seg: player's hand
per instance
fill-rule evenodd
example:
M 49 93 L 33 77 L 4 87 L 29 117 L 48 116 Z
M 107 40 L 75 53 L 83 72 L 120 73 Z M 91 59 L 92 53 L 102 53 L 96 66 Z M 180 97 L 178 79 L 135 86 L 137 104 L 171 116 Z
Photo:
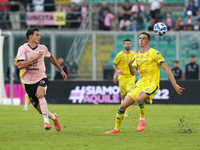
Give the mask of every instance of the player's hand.
M 124 73 L 120 70 L 117 70 L 117 73 L 122 75 Z
M 67 78 L 67 76 L 65 72 L 63 71 L 61 71 L 61 74 L 63 78 L 63 80 L 66 80 Z
M 134 59 L 130 60 L 128 63 L 129 66 L 133 64 L 132 63 L 135 61 L 135 57 Z
M 116 84 L 117 83 L 117 79 L 115 78 L 113 78 L 113 82 Z
M 179 95 L 182 95 L 182 91 L 186 88 L 180 87 L 177 83 L 174 87 L 176 91 Z
M 40 59 L 41 58 L 43 54 L 42 53 L 38 53 L 34 58 L 34 60 Z

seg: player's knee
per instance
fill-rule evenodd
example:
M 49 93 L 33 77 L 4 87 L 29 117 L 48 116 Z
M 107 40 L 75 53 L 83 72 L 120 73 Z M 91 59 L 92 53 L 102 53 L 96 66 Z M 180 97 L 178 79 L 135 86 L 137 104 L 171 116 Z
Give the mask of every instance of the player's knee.
M 126 109 L 125 105 L 123 104 L 125 103 L 122 103 L 119 108 L 121 111 L 125 111 Z
M 44 97 L 45 96 L 41 93 L 36 93 L 36 97 L 39 99 Z
M 137 103 L 141 103 L 143 101 L 141 97 L 139 96 L 137 96 L 136 99 Z

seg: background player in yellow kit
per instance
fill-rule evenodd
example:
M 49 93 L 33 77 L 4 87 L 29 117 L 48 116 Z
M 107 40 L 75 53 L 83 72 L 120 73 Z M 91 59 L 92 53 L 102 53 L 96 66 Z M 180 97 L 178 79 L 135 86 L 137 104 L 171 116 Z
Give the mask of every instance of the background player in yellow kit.
M 145 125 L 146 125 L 145 116 L 145 109 L 146 107 L 145 100 L 152 104 L 152 99 L 159 89 L 160 65 L 164 70 L 165 70 L 171 82 L 177 93 L 181 95 L 181 94 L 184 89 L 177 84 L 175 79 L 172 73 L 170 68 L 162 56 L 158 51 L 154 49 L 149 47 L 150 39 L 150 35 L 145 32 L 141 32 L 139 38 L 139 44 L 141 48 L 141 51 L 136 54 L 133 59 L 128 63 L 129 69 L 132 75 L 135 75 L 137 67 L 140 71 L 140 78 L 139 80 L 130 92 L 129 92 L 124 101 L 120 106 L 117 112 L 116 118 L 116 122 L 114 130 L 112 130 L 105 133 L 119 133 L 119 128 L 120 130 L 121 123 L 124 117 L 124 113 L 127 107 L 128 107 L 132 104 L 136 104 L 137 103 L 139 109 L 140 115 L 140 119 L 139 124 L 137 129 L 138 131 L 142 131 L 143 130 Z
M 27 93 L 25 95 L 25 104 L 23 110 L 24 111 L 28 111 L 29 97 Z M 21 76 L 23 73 L 22 68 L 21 70 L 19 70 L 20 78 L 21 80 Z M 25 39 L 22 43 L 22 45 L 29 42 L 27 40 L 26 41 Z M 25 87 L 24 83 L 21 82 L 22 85 L 25 91 Z M 17 55 L 14 60 L 17 62 Z
M 131 60 L 132 60 L 135 54 L 135 53 L 131 51 L 131 41 L 130 39 L 126 39 L 122 42 L 124 42 L 124 50 L 119 52 L 113 62 L 114 63 L 113 67 L 117 73 L 118 75 L 118 80 L 120 92 L 121 97 L 122 101 L 122 103 L 124 99 L 128 92 L 132 89 L 135 84 L 135 76 L 132 76 L 130 73 L 127 63 Z M 125 117 L 126 115 L 127 117 L 129 108 L 127 108 L 125 113 Z

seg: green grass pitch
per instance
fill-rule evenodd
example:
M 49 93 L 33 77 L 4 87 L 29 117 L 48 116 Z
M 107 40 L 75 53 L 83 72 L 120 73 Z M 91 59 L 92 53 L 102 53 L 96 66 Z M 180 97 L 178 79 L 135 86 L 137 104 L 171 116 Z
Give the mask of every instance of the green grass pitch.
M 60 150 L 200 150 L 200 145 L 199 141 L 200 135 L 200 112 L 199 105 L 147 105 L 146 110 L 146 121 L 147 123 L 144 130 L 140 132 L 137 132 L 137 127 L 139 119 L 139 115 L 137 107 L 135 105 L 131 106 L 133 108 L 129 112 L 129 116 L 124 118 L 119 134 L 105 134 L 105 132 L 114 128 L 116 111 L 117 113 L 118 105 L 49 105 L 49 110 L 54 113 L 58 114 L 60 124 L 62 128 L 60 132 L 58 132 L 52 127 L 50 131 L 45 131 L 43 127 L 43 117 L 30 105 L 28 112 L 22 112 L 23 106 L 0 106 L 0 150 L 54 150 L 52 149 Z M 54 123 L 50 120 L 51 127 Z

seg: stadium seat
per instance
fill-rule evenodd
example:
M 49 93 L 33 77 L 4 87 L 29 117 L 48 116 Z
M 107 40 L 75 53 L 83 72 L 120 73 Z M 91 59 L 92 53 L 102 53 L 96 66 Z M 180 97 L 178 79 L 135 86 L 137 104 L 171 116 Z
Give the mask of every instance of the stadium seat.
M 108 3 L 114 3 L 114 0 L 107 0 Z
M 169 49 L 176 49 L 176 41 L 171 41 L 169 44 Z
M 195 55 L 198 59 L 198 57 L 199 54 L 197 50 L 190 50 L 188 54 L 190 58 L 191 55 Z
M 168 48 L 168 42 L 166 41 L 159 41 L 158 44 L 158 50 L 167 50 Z
M 107 65 L 113 65 L 113 60 L 110 59 L 107 63 Z
M 176 13 L 172 13 L 172 17 L 175 21 L 177 18 L 177 14 Z
M 181 68 L 185 70 L 186 66 L 186 64 L 189 63 L 189 61 L 187 61 L 187 63 L 181 63 L 180 64 L 180 68 Z M 183 71 L 183 73 L 184 73 L 184 72 Z
M 124 0 L 117 0 L 118 3 L 124 3 L 126 1 Z
M 149 45 L 151 47 L 156 49 L 157 47 L 157 42 L 153 41 L 151 41 Z
M 130 3 L 136 3 L 138 1 L 136 0 L 129 0 Z
M 186 12 L 179 12 L 178 14 L 177 12 L 177 17 L 180 16 L 181 16 L 183 20 L 186 16 L 185 13 Z
M 143 30 L 147 30 L 149 25 L 151 24 L 149 23 L 151 22 L 147 21 L 145 22 L 144 23 L 142 29 Z
M 168 79 L 168 76 L 165 70 L 161 67 L 160 68 L 160 79 Z
M 182 50 L 188 48 L 188 50 L 191 46 L 190 43 L 186 42 L 181 42 L 180 47 Z
M 167 52 L 165 56 L 167 60 L 168 59 L 169 60 L 170 59 L 171 60 L 175 60 L 176 56 L 174 52 L 168 51 Z
M 118 41 L 116 45 L 115 44 L 116 51 L 120 51 L 120 50 L 124 49 L 123 44 L 122 42 L 119 43 Z
M 166 61 L 170 68 L 174 67 L 173 66 L 173 61 L 175 60 L 166 60 Z
M 187 57 L 187 52 L 183 50 L 180 50 L 180 58 L 182 59 L 186 59 Z

